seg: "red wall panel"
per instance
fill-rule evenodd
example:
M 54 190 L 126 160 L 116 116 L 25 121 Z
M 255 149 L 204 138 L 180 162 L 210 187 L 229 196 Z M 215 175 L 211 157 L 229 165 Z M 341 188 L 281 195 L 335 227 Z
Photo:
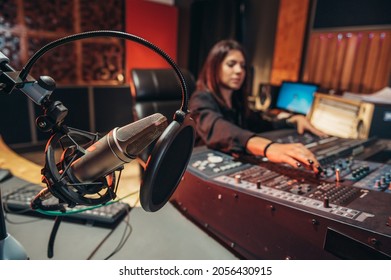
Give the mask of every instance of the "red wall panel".
M 177 43 L 178 21 L 178 10 L 176 7 L 142 0 L 128 0 L 126 3 L 125 24 L 126 32 L 143 38 L 157 46 L 165 52 L 176 62 L 177 60 Z M 130 41 L 126 41 L 126 75 L 129 82 L 130 72 L 131 68 L 165 68 L 170 67 L 164 59 L 151 50 L 137 43 Z

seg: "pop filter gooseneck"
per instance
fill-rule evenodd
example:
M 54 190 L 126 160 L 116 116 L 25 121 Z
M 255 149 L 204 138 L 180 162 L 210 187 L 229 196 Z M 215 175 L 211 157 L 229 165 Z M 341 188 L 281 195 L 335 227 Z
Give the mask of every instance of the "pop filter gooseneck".
M 182 102 L 181 106 L 174 114 L 173 120 L 170 124 L 164 131 L 156 143 L 150 156 L 147 162 L 146 168 L 141 182 L 140 193 L 140 198 L 141 204 L 144 210 L 152 212 L 156 211 L 163 207 L 167 202 L 176 189 L 186 169 L 194 146 L 195 132 L 193 121 L 188 114 L 188 105 L 189 97 L 184 77 L 176 63 L 163 51 L 155 45 L 140 37 L 119 31 L 101 30 L 81 33 L 61 38 L 48 44 L 43 47 L 32 56 L 20 72 L 19 77 L 21 80 L 25 80 L 35 62 L 48 51 L 56 47 L 73 41 L 95 37 L 115 37 L 133 41 L 142 45 L 152 50 L 161 56 L 174 70 L 178 78 L 182 91 Z M 55 173 L 51 177 L 58 177 L 57 170 L 49 170 L 49 173 Z M 52 194 L 58 197 L 65 193 L 60 191 Z M 72 199 L 71 195 L 66 192 L 67 200 Z M 75 205 L 86 201 L 74 201 Z M 53 163 L 46 163 L 47 166 L 53 166 Z M 50 161 L 51 154 L 45 158 Z M 55 138 L 61 136 L 52 136 Z M 77 200 L 79 196 L 74 197 Z

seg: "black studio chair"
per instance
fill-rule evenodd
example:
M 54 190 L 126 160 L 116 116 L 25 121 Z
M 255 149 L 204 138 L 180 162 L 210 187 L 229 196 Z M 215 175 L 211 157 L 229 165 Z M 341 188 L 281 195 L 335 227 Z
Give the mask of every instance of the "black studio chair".
M 131 77 L 133 84 L 131 88 L 134 100 L 133 111 L 133 116 L 135 120 L 138 120 L 156 113 L 160 113 L 166 117 L 169 124 L 173 119 L 174 113 L 180 108 L 182 100 L 182 92 L 179 80 L 174 70 L 170 68 L 164 69 L 135 69 L 137 68 L 131 70 Z M 180 69 L 183 75 L 185 80 L 189 96 L 195 89 L 195 80 L 192 74 L 187 69 Z M 139 156 L 145 163 L 154 146 L 155 142 L 154 142 L 142 152 Z M 141 168 L 141 172 L 143 172 L 143 168 Z

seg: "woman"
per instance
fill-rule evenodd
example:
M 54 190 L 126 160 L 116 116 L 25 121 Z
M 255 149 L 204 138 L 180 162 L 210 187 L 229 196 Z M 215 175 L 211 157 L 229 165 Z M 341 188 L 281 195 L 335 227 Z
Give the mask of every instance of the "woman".
M 243 47 L 237 42 L 233 40 L 224 40 L 219 42 L 211 49 L 199 75 L 196 86 L 196 90 L 192 95 L 189 105 L 192 116 L 196 122 L 197 138 L 197 144 L 206 144 L 208 147 L 226 152 L 248 153 L 267 157 L 269 161 L 277 163 L 285 163 L 297 168 L 304 166 L 319 174 L 322 170 L 313 153 L 300 143 L 282 144 L 273 142 L 256 134 L 266 127 L 270 128 L 270 124 L 260 118 L 254 118 L 244 106 L 246 83 L 246 59 Z M 295 125 L 300 134 L 307 130 L 319 136 L 324 136 L 325 134 L 313 127 L 303 115 L 295 115 L 283 121 L 287 124 Z

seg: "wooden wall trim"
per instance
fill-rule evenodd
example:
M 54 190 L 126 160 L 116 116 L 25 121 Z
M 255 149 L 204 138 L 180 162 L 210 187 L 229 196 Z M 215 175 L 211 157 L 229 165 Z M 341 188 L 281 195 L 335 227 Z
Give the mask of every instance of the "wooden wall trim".
M 359 93 L 369 93 L 377 91 L 388 85 L 391 72 L 391 29 L 386 30 L 376 30 L 354 31 L 335 32 L 315 31 L 311 34 L 303 78 L 304 81 L 318 83 L 323 87 L 337 91 L 347 91 Z
M 309 0 L 281 0 L 280 3 L 274 52 L 271 75 L 271 84 L 279 84 L 284 80 L 298 81 L 300 68 L 302 58 L 302 53 L 307 22 L 309 6 Z

